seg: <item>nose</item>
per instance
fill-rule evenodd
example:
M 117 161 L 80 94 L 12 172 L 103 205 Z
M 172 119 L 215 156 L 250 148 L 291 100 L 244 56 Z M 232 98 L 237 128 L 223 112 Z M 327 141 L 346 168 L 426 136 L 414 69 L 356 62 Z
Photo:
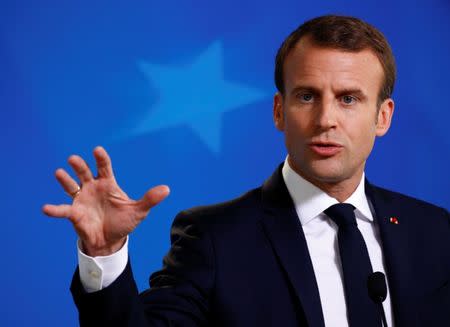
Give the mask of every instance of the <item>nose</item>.
M 315 116 L 315 122 L 317 127 L 321 129 L 325 130 L 336 127 L 337 123 L 337 109 L 333 100 L 322 99 L 322 101 L 318 102 L 315 111 L 316 115 Z

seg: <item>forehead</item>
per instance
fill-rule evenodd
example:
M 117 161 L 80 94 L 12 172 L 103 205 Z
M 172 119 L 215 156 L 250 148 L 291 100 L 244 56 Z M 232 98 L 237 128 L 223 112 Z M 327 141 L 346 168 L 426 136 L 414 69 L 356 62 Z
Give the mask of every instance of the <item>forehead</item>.
M 318 88 L 323 88 L 328 86 L 335 87 L 358 87 L 369 93 L 373 93 L 377 95 L 382 83 L 384 74 L 382 66 L 375 54 L 370 49 L 366 49 L 356 52 L 343 51 L 343 50 L 317 46 L 306 38 L 297 43 L 296 45 L 287 56 L 283 67 L 286 92 L 300 84 L 314 84 L 305 86 L 312 86 Z

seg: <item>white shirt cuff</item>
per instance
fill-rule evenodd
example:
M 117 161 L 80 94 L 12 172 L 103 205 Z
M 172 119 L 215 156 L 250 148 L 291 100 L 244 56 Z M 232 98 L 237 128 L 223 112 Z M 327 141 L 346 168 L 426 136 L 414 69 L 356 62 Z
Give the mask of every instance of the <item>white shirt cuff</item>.
M 125 269 L 128 259 L 128 236 L 126 242 L 120 250 L 108 256 L 91 257 L 82 252 L 80 239 L 77 241 L 79 272 L 81 282 L 86 292 L 91 293 L 107 287 L 115 281 Z

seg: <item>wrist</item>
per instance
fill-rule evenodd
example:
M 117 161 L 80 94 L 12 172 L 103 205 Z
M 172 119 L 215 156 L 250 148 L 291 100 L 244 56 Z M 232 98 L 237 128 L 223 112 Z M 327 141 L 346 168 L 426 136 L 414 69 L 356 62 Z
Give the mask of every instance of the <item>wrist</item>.
M 99 247 L 94 246 L 86 244 L 84 241 L 81 241 L 81 249 L 83 253 L 91 257 L 108 256 L 109 256 L 117 252 L 123 247 L 126 242 L 127 237 L 123 238 L 117 242 Z

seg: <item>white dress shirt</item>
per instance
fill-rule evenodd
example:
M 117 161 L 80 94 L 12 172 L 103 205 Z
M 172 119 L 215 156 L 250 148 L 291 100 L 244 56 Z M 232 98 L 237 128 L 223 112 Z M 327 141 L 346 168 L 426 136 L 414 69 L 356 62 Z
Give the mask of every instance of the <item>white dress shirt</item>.
M 286 158 L 282 171 L 283 177 L 294 204 L 304 232 L 314 271 L 318 286 L 324 319 L 326 326 L 339 327 L 348 326 L 342 272 L 337 239 L 337 225 L 322 212 L 338 201 L 301 177 L 290 167 Z M 90 257 L 83 253 L 79 242 L 77 242 L 80 279 L 83 286 L 87 292 L 95 292 L 110 285 L 125 269 L 128 258 L 128 237 L 126 242 L 120 250 L 112 255 L 99 257 Z M 385 273 L 383 258 L 379 234 L 378 226 L 374 220 L 372 211 L 365 193 L 364 174 L 355 192 L 344 202 L 352 204 L 356 208 L 355 214 L 359 229 L 365 240 L 373 270 Z M 388 325 L 393 326 L 389 288 L 387 297 L 383 304 Z

